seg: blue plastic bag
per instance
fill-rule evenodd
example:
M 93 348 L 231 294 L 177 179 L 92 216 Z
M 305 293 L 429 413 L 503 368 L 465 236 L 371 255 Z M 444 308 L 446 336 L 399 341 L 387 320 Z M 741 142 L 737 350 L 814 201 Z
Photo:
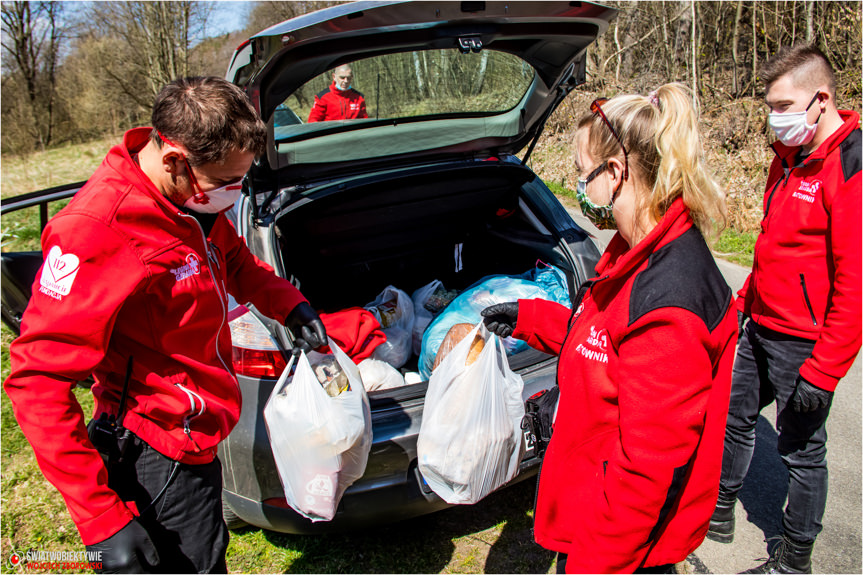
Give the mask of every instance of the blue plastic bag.
M 418 365 L 420 374 L 424 380 L 430 377 L 436 354 L 444 338 L 453 325 L 460 323 L 476 324 L 482 319 L 481 311 L 491 305 L 523 299 L 546 299 L 570 307 L 569 292 L 565 274 L 554 266 L 543 264 L 522 274 L 510 276 L 506 275 L 497 275 L 487 276 L 463 292 L 449 304 L 424 332 Z M 501 340 L 508 356 L 525 350 L 529 347 L 524 341 L 509 337 Z

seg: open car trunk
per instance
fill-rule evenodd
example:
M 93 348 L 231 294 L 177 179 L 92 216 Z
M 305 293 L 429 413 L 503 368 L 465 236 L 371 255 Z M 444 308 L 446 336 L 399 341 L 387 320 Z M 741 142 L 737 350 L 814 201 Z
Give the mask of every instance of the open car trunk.
M 307 191 L 310 202 L 298 201 L 275 221 L 285 271 L 299 281 L 300 289 L 317 309 L 330 312 L 368 304 L 389 284 L 410 294 L 433 280 L 441 280 L 446 290 L 462 290 L 491 274 L 519 275 L 535 267 L 539 261 L 557 266 L 568 275 L 570 298 L 586 274 L 582 258 L 574 257 L 564 241 L 537 217 L 536 198 L 524 191 L 525 184 L 541 185 L 531 171 L 519 165 L 494 161 L 476 161 L 442 169 L 418 169 L 336 184 Z M 531 350 L 510 357 L 511 366 L 517 369 L 550 357 Z M 417 358 L 414 354 L 401 371 L 416 371 Z M 585 249 L 596 251 L 592 244 Z

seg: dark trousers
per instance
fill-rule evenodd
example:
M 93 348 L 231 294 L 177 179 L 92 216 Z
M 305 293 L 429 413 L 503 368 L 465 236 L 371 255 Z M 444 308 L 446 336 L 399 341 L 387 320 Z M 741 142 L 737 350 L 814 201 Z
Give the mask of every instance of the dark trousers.
M 633 573 L 658 574 L 668 574 L 675 573 L 675 564 L 667 564 L 663 565 L 650 567 L 644 567 L 636 569 Z M 569 554 L 557 553 L 556 573 L 561 574 L 565 574 L 565 568 L 568 556 Z
M 783 529 L 786 535 L 801 543 L 812 543 L 821 530 L 826 503 L 828 480 L 826 457 L 826 422 L 830 407 L 807 412 L 795 412 L 789 401 L 793 396 L 800 367 L 811 354 L 815 342 L 775 332 L 749 321 L 740 341 L 733 369 L 731 394 L 720 482 L 719 504 L 733 504 L 741 488 L 752 458 L 755 442 L 755 426 L 760 411 L 775 400 L 777 408 L 778 451 L 789 472 L 788 499 L 783 518 Z
M 148 533 L 158 551 L 160 562 L 157 573 L 227 573 L 225 558 L 229 537 L 222 515 L 221 496 L 222 483 L 220 462 L 217 457 L 212 463 L 200 465 L 181 464 L 166 457 L 135 436 L 122 463 L 112 465 L 109 471 L 109 486 L 125 501 L 134 501 L 142 515 L 137 519 Z

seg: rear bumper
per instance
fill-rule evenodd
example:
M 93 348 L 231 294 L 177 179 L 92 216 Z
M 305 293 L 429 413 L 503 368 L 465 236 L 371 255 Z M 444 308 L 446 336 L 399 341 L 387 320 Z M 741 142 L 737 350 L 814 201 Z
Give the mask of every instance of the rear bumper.
M 252 525 L 278 532 L 302 534 L 348 531 L 371 525 L 395 522 L 444 509 L 449 506 L 424 483 L 417 469 L 416 442 L 422 419 L 425 385 L 417 384 L 415 393 L 401 398 L 374 394 L 372 402 L 373 442 L 365 475 L 346 490 L 333 521 L 314 523 L 300 515 L 287 505 L 273 457 L 262 413 L 275 381 L 252 379 L 240 376 L 239 381 L 243 397 L 240 421 L 226 441 L 221 444 L 219 454 L 223 464 L 223 494 L 225 501 L 239 518 Z M 523 398 L 554 385 L 557 362 L 551 358 L 518 370 L 525 383 Z M 511 484 L 533 476 L 538 472 L 540 460 L 528 452 Z

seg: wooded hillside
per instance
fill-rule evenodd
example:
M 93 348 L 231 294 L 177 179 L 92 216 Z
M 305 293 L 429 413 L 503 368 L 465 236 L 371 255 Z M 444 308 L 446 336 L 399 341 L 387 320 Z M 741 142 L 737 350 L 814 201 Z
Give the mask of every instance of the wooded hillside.
M 861 110 L 861 2 L 788 0 L 766 2 L 749 0 L 607 1 L 621 13 L 588 54 L 587 83 L 574 92 L 553 115 L 534 157 L 534 168 L 542 177 L 568 184 L 567 149 L 571 124 L 596 94 L 611 96 L 623 92 L 646 93 L 665 82 L 680 81 L 693 88 L 703 117 L 709 152 L 719 159 L 718 171 L 735 173 L 723 175 L 732 208 L 750 211 L 758 202 L 735 202 L 736 186 L 747 191 L 761 176 L 769 136 L 759 71 L 766 60 L 781 47 L 799 43 L 815 43 L 826 53 L 836 72 L 839 107 Z M 2 154 L 24 154 L 48 147 L 104 137 L 147 122 L 153 96 L 164 83 L 177 76 L 205 74 L 223 75 L 233 50 L 250 35 L 283 20 L 330 5 L 335 2 L 257 2 L 248 15 L 244 31 L 216 37 L 206 36 L 213 3 L 187 0 L 167 2 L 84 2 L 2 1 Z M 747 228 L 745 214 L 731 224 Z M 420 71 L 423 61 L 405 63 Z M 299 94 L 310 107 L 311 94 Z

